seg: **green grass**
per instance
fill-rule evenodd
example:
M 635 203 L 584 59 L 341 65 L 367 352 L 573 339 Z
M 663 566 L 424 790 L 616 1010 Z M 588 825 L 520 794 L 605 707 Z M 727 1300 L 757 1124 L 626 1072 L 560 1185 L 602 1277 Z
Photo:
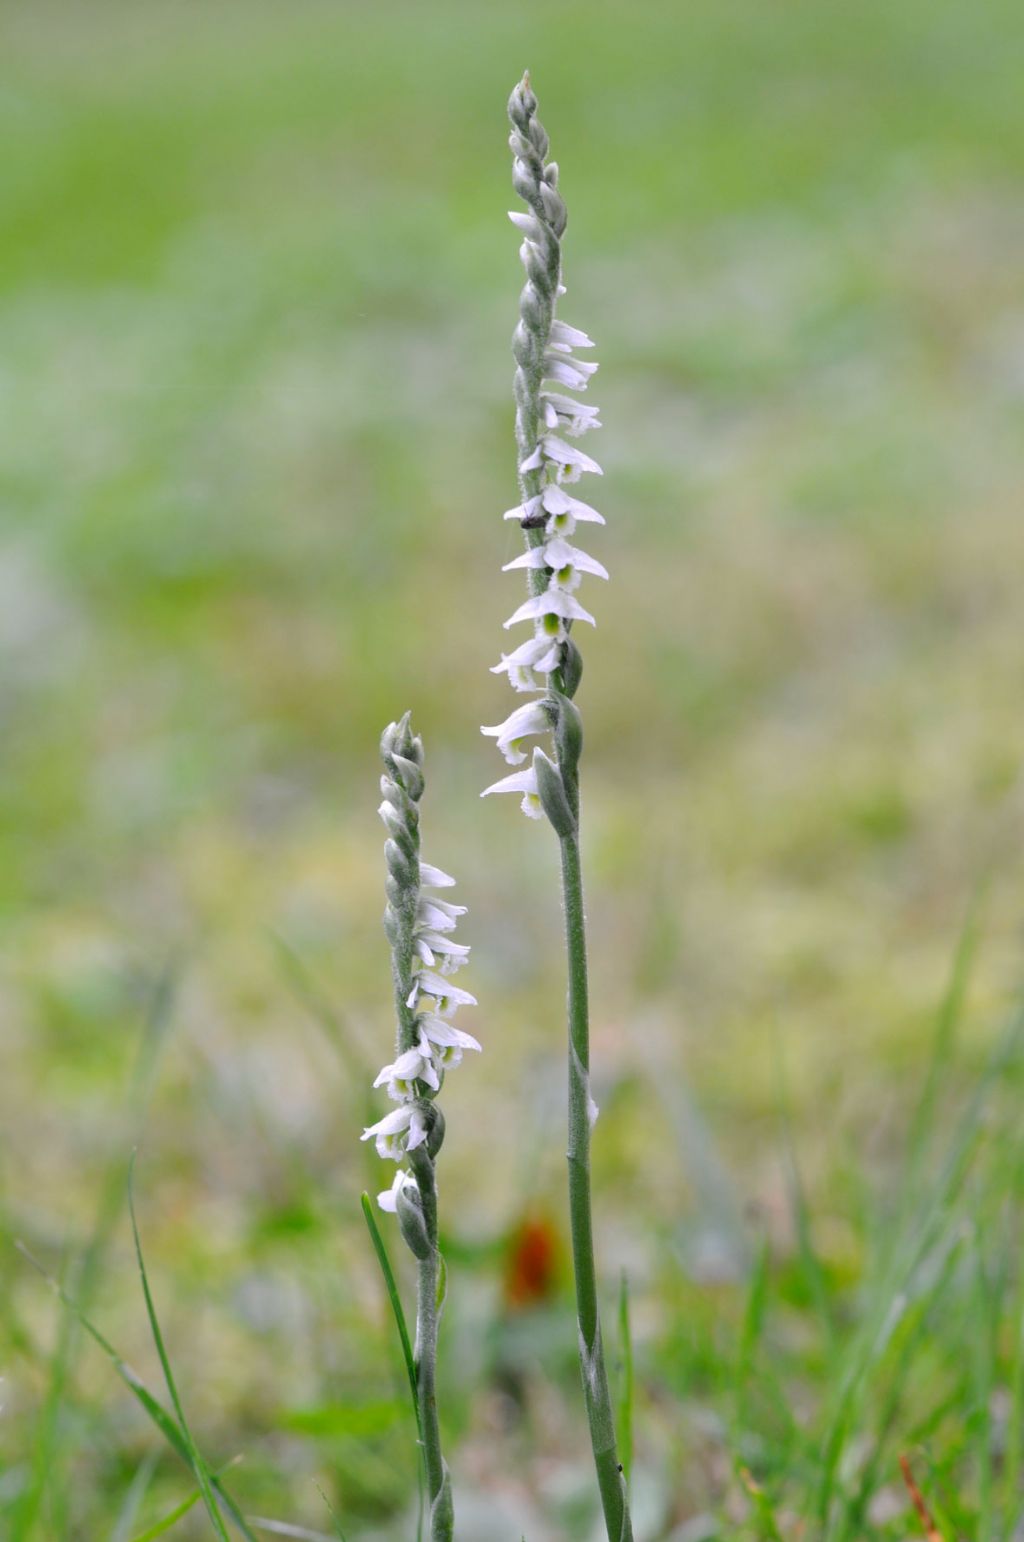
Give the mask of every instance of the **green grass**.
M 585 854 L 593 959 L 597 1209 L 609 1345 L 621 1270 L 628 1272 L 634 1494 L 643 1538 L 903 1539 L 920 1533 L 897 1462 L 904 1453 L 945 1537 L 1008 1542 L 1020 1517 L 1024 1408 L 1017 1050 L 999 1036 L 1020 988 L 1020 636 L 1023 359 L 1021 29 L 1009 4 L 602 4 L 346 3 L 37 3 L 4 16 L 4 239 L 0 253 L 0 709 L 0 1219 L 0 1531 L 26 1542 L 153 1536 L 210 1537 L 194 1474 L 11 1243 L 20 1238 L 150 1388 L 161 1377 L 132 1250 L 123 1176 L 140 1143 L 136 1209 L 164 1342 L 197 1449 L 246 1513 L 366 1541 L 413 1535 L 417 1486 L 402 1361 L 358 1199 L 382 1186 L 380 1163 L 357 1142 L 390 1028 L 376 788 L 378 732 L 411 704 L 427 743 L 426 854 L 461 877 L 485 1055 L 447 1086 L 443 1240 L 452 1271 L 442 1350 L 446 1424 L 466 1542 L 587 1538 L 594 1517 L 564 1261 L 560 922 L 550 841 L 475 795 L 497 772 L 477 729 L 506 704 L 488 673 L 517 584 L 497 571 L 514 549 L 499 514 L 513 500 L 509 340 L 518 288 L 503 102 L 524 65 L 532 69 L 570 209 L 564 315 L 600 341 L 602 558 L 613 572 L 586 655 Z M 507 1300 L 507 1254 L 524 1218 L 555 1228 L 552 1289 L 529 1310 Z

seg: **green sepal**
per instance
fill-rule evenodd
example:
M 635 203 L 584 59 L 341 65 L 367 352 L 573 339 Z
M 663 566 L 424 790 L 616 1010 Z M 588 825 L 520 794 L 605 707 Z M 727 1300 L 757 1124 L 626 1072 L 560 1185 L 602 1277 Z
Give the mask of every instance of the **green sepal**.
M 570 636 L 565 643 L 563 657 L 559 672 L 561 677 L 563 694 L 570 699 L 574 697 L 581 681 L 583 670 L 583 661 L 581 652 Z
M 420 1261 L 425 1261 L 430 1258 L 432 1250 L 422 1206 L 419 1190 L 407 1185 L 398 1191 L 396 1203 L 396 1212 L 402 1236 L 413 1255 Z
M 561 840 L 576 834 L 577 825 L 559 769 L 538 746 L 533 753 L 533 768 L 536 776 L 539 796 L 546 816 Z
M 582 720 L 579 711 L 569 697 L 556 692 L 554 698 L 558 711 L 554 734 L 558 760 L 567 788 L 575 786 L 579 759 L 582 750 L 583 738 Z

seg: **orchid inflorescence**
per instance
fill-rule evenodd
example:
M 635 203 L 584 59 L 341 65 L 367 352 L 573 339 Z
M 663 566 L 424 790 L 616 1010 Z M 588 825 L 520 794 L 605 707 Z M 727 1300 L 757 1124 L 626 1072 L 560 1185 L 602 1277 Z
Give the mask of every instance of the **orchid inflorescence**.
M 568 1198 L 583 1392 L 608 1542 L 633 1542 L 624 1469 L 618 1458 L 612 1405 L 601 1340 L 590 1177 L 591 1132 L 598 1111 L 591 1096 L 586 932 L 579 836 L 579 767 L 583 726 L 574 700 L 583 664 L 571 630 L 577 621 L 596 624 L 577 596 L 583 575 L 609 577 L 603 565 L 571 542 L 578 524 L 605 522 L 596 510 L 567 491 L 583 474 L 602 470 L 574 441 L 599 424 L 598 409 L 565 392 L 584 392 L 597 366 L 576 356 L 593 346 L 588 336 L 554 316 L 561 284 L 561 239 L 568 218 L 528 77 L 524 76 L 509 100 L 514 187 L 528 207 L 509 216 L 523 234 L 520 257 L 526 272 L 513 339 L 519 504 L 504 515 L 524 531 L 526 549 L 504 567 L 527 572 L 528 596 L 504 625 L 531 624 L 532 635 L 493 667 L 517 692 L 535 693 L 498 726 L 482 728 L 516 770 L 484 792 L 521 792 L 523 810 L 532 817 L 546 815 L 560 841 L 568 974 Z M 437 1099 L 446 1071 L 479 1043 L 452 1023 L 457 1008 L 476 999 L 451 981 L 470 951 L 452 936 L 464 908 L 426 891 L 449 888 L 455 880 L 420 859 L 419 805 L 424 789 L 423 748 L 406 715 L 384 732 L 381 816 L 388 830 L 385 929 L 390 943 L 397 1023 L 396 1054 L 374 1080 L 398 1106 L 363 1132 L 363 1140 L 375 1139 L 378 1155 L 403 1164 L 377 1204 L 396 1214 L 402 1236 L 418 1262 L 416 1342 L 411 1364 L 432 1542 L 453 1542 L 454 1520 L 449 1473 L 442 1454 L 435 1383 L 439 1321 L 447 1277 L 439 1249 L 435 1160 L 445 1134 Z M 524 740 L 550 734 L 551 756 L 537 745 L 528 766 Z
M 379 1156 L 399 1162 L 424 1145 L 440 1147 L 441 1115 L 434 1102 L 446 1070 L 460 1064 L 464 1050 L 482 1048 L 473 1036 L 456 1027 L 452 1020 L 459 1006 L 475 1003 L 475 998 L 450 979 L 467 959 L 470 948 L 455 941 L 452 933 L 466 908 L 424 891 L 451 888 L 456 881 L 441 869 L 419 860 L 419 802 L 424 789 L 422 740 L 412 733 L 408 714 L 386 729 L 380 745 L 386 769 L 380 783 L 383 800 L 378 811 L 388 831 L 385 852 L 387 866 L 385 928 L 390 943 L 398 1022 L 395 1059 L 383 1067 L 372 1085 L 384 1088 L 398 1107 L 363 1132 L 362 1140 L 374 1139 Z M 417 1182 L 412 1174 L 399 1170 L 390 1189 L 377 1196 L 382 1209 L 395 1212 L 402 1194 Z
M 506 621 L 506 628 L 531 621 L 534 635 L 502 658 L 491 672 L 506 674 L 516 692 L 545 692 L 545 697 L 517 708 L 503 723 L 481 731 L 495 739 L 508 764 L 521 766 L 526 759 L 523 739 L 554 730 L 557 744 L 560 718 L 580 679 L 581 661 L 570 634 L 574 621 L 597 624 L 576 596 L 584 573 L 607 579 L 605 567 L 571 542 L 579 523 L 605 523 L 600 513 L 565 490 L 585 473 L 601 474 L 601 467 L 572 442 L 599 425 L 598 410 L 561 390 L 584 391 L 598 365 L 576 358 L 574 350 L 593 347 L 590 337 L 555 317 L 556 300 L 566 291 L 561 281 L 561 237 L 566 227 L 566 207 L 557 189 L 558 163 L 546 161 L 548 137 L 536 116 L 536 99 L 525 76 L 509 99 L 514 185 L 530 212 L 510 211 L 510 218 L 523 234 L 520 255 L 526 274 L 513 341 L 520 503 L 503 516 L 519 523 L 526 536 L 526 550 L 503 570 L 527 570 L 530 595 Z M 488 787 L 484 793 L 521 792 L 523 812 L 538 819 L 545 810 L 559 827 L 550 803 L 560 806 L 555 763 L 538 750 L 531 764 Z
M 419 805 L 424 791 L 423 746 L 406 715 L 386 728 L 380 744 L 384 765 L 379 812 L 388 832 L 384 850 L 387 870 L 384 927 L 390 946 L 397 1023 L 395 1060 L 383 1067 L 374 1082 L 399 1106 L 363 1132 L 362 1140 L 374 1139 L 379 1156 L 410 1165 L 399 1168 L 391 1187 L 378 1195 L 378 1206 L 397 1215 L 401 1235 L 418 1263 L 415 1349 L 413 1359 L 417 1421 L 428 1499 L 431 1542 L 452 1542 L 454 1522 L 450 1476 L 443 1457 L 435 1387 L 438 1329 L 444 1302 L 446 1273 L 439 1248 L 435 1161 L 444 1138 L 444 1119 L 436 1103 L 447 1070 L 459 1064 L 466 1049 L 480 1050 L 478 1040 L 454 1026 L 452 1018 L 460 1005 L 475 1004 L 475 997 L 451 982 L 470 950 L 451 936 L 465 908 L 425 891 L 451 888 L 456 880 L 420 858 Z

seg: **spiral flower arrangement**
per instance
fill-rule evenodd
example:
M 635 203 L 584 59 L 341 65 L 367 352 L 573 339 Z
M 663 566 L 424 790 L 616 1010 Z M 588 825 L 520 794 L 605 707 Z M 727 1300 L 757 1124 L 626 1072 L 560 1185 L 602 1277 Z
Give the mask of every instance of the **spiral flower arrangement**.
M 507 629 L 528 623 L 532 633 L 492 668 L 529 697 L 500 724 L 482 729 L 516 770 L 484 791 L 520 793 L 525 814 L 548 820 L 559 839 L 568 965 L 568 1192 L 583 1393 L 608 1542 L 631 1542 L 632 1532 L 623 1466 L 619 1462 L 598 1310 L 590 1177 L 590 1138 L 598 1110 L 591 1095 L 586 937 L 579 841 L 579 763 L 583 740 L 581 716 L 573 700 L 581 680 L 583 659 L 571 633 L 576 622 L 596 623 L 577 595 L 584 577 L 608 578 L 604 565 L 573 543 L 578 525 L 605 523 L 600 513 L 565 489 L 602 468 L 575 443 L 599 424 L 598 409 L 567 393 L 584 393 L 597 365 L 577 356 L 593 346 L 587 334 L 557 318 L 566 209 L 529 78 L 524 76 L 509 100 L 514 186 L 527 208 L 509 215 L 523 236 L 519 254 L 526 273 L 513 340 L 519 503 L 505 514 L 524 530 L 524 551 L 505 567 L 526 572 L 528 596 L 505 623 Z M 419 805 L 424 790 L 423 748 L 406 715 L 384 732 L 381 816 L 388 830 L 385 927 L 390 944 L 397 1020 L 396 1054 L 375 1079 L 397 1106 L 362 1133 L 384 1157 L 403 1164 L 377 1203 L 396 1214 L 403 1238 L 418 1261 L 417 1328 L 413 1375 L 429 1499 L 431 1542 L 451 1542 L 454 1523 L 450 1481 L 441 1448 L 435 1389 L 437 1330 L 444 1290 L 438 1239 L 435 1161 L 445 1133 L 438 1101 L 446 1071 L 479 1043 L 452 1022 L 457 1009 L 475 998 L 451 982 L 470 951 L 451 935 L 464 909 L 426 891 L 449 887 L 454 880 L 420 860 Z M 528 765 L 525 742 L 546 735 L 549 748 L 535 745 Z
M 451 888 L 455 882 L 446 872 L 420 860 L 419 805 L 425 788 L 423 744 L 412 731 L 408 712 L 385 730 L 380 744 L 384 766 L 379 813 L 387 829 L 385 930 L 390 946 L 397 1023 L 395 1059 L 383 1067 L 372 1085 L 384 1088 L 397 1107 L 363 1132 L 362 1140 L 374 1140 L 380 1157 L 410 1164 L 398 1170 L 390 1188 L 378 1194 L 379 1208 L 396 1214 L 402 1235 L 418 1264 L 415 1370 L 418 1421 L 430 1504 L 431 1542 L 450 1542 L 454 1530 L 450 1478 L 442 1454 L 435 1385 L 438 1327 L 444 1299 L 444 1271 L 438 1244 L 436 1158 L 444 1138 L 444 1120 L 436 1101 L 447 1071 L 460 1063 L 465 1050 L 481 1050 L 478 1040 L 453 1024 L 459 1006 L 475 1004 L 475 998 L 450 979 L 468 958 L 469 948 L 451 936 L 465 908 L 426 891 Z

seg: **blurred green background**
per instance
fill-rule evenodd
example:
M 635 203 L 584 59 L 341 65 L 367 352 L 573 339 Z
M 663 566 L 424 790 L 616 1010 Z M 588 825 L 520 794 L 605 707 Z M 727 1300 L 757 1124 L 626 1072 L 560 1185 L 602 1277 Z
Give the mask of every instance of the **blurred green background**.
M 126 1221 L 123 1177 L 134 1144 L 139 1225 L 183 1398 L 211 1463 L 245 1454 L 232 1484 L 248 1510 L 330 1533 L 326 1494 L 350 1539 L 410 1538 L 414 1463 L 395 1347 L 357 1202 L 391 1177 L 357 1138 L 391 1034 L 376 786 L 379 730 L 410 705 L 429 753 L 424 854 L 459 875 L 484 1054 L 448 1080 L 442 1189 L 451 1277 L 444 1355 L 445 1411 L 464 1542 L 592 1536 L 593 1512 L 564 1261 L 560 919 L 551 836 L 477 794 L 502 768 L 478 730 L 511 706 L 493 664 L 521 583 L 498 568 L 516 552 L 509 343 L 519 285 L 503 106 L 528 65 L 570 210 L 562 315 L 597 338 L 601 530 L 590 544 L 614 579 L 587 592 L 600 626 L 584 643 L 586 861 L 593 954 L 600 1254 L 612 1343 L 619 1271 L 630 1272 L 635 1337 L 638 1537 L 772 1536 L 747 1468 L 767 1486 L 784 1536 L 907 1536 L 914 1526 L 893 1453 L 918 1441 L 984 1536 L 1000 1537 L 997 1414 L 1013 1402 L 1015 1350 L 992 1279 L 1013 1292 L 1017 1179 L 1011 1070 L 950 1227 L 991 1214 L 949 1312 L 924 1328 L 924 1370 L 882 1369 L 908 1396 L 897 1414 L 872 1379 L 843 1431 L 840 1521 L 813 1520 L 825 1414 L 892 1210 L 942 994 L 970 900 L 986 878 L 973 968 L 933 1102 L 940 1139 L 1011 1001 L 1020 973 L 1024 339 L 1022 33 L 1010 4 L 718 0 L 494 6 L 404 0 L 105 4 L 38 2 L 4 12 L 0 260 L 1 1160 L 0 1499 L 14 1539 L 136 1537 L 190 1495 L 190 1482 L 94 1347 L 69 1341 L 56 1301 L 9 1243 L 18 1237 L 78 1291 L 119 1349 L 159 1388 Z M 515 1282 L 524 1224 L 552 1256 L 526 1298 Z M 781 1316 L 747 1310 L 752 1267 Z M 172 1535 L 210 1535 L 197 1510 Z M 767 1381 L 741 1358 L 756 1337 Z

